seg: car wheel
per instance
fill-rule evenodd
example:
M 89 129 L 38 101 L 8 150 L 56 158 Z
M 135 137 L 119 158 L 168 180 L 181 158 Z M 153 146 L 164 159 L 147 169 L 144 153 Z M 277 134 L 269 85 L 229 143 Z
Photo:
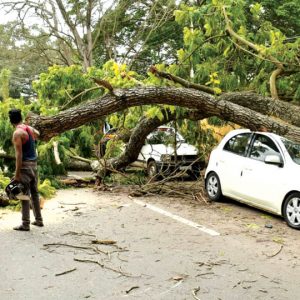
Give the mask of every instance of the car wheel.
M 207 177 L 205 186 L 208 196 L 210 200 L 217 201 L 221 199 L 222 195 L 221 187 L 220 182 L 218 175 L 214 172 L 211 172 Z
M 288 196 L 284 203 L 283 210 L 283 215 L 285 220 L 289 226 L 293 228 L 300 229 L 300 194 L 299 192 L 295 192 Z
M 157 177 L 158 173 L 157 169 L 157 165 L 155 161 L 151 160 L 152 161 L 148 162 L 147 166 L 147 170 L 148 176 L 151 180 L 155 180 Z

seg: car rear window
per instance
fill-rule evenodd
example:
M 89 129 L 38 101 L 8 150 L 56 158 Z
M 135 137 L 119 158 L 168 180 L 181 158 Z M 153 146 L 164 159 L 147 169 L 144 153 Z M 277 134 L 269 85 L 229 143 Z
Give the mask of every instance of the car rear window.
M 148 144 L 163 144 L 167 145 L 170 144 L 174 144 L 175 136 L 175 132 L 170 131 L 166 131 L 158 130 L 156 131 L 155 131 L 148 136 L 147 139 Z M 177 132 L 176 137 L 177 142 L 184 142 L 184 141 L 183 137 L 179 134 Z

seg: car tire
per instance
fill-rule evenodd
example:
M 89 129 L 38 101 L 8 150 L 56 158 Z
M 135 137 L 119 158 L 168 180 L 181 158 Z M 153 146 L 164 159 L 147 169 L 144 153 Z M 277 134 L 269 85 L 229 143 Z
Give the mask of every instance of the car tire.
M 296 229 L 300 229 L 300 194 L 299 192 L 295 192 L 291 194 L 286 198 L 286 199 L 283 206 L 283 216 L 288 225 L 289 226 Z
M 214 172 L 212 172 L 208 174 L 208 175 L 205 182 L 205 188 L 209 199 L 213 201 L 219 201 L 222 197 L 222 193 L 220 181 L 218 175 Z
M 155 161 L 153 160 L 152 160 L 148 162 L 147 167 L 147 173 L 150 180 L 151 178 L 151 181 L 155 181 L 157 179 L 158 173 L 157 165 Z

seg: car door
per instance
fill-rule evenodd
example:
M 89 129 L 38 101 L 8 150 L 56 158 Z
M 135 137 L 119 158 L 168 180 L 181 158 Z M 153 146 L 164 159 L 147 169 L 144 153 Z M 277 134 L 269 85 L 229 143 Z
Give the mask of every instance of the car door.
M 241 172 L 244 167 L 247 151 L 250 144 L 251 135 L 250 131 L 245 133 L 240 133 L 230 138 L 225 144 L 220 154 L 217 162 L 218 168 L 217 172 L 219 176 L 221 183 L 222 191 L 224 195 L 229 196 L 235 198 L 239 198 L 242 191 L 240 185 L 241 176 Z
M 251 145 L 248 158 L 246 158 L 244 167 L 242 171 L 240 184 L 241 184 L 243 200 L 251 204 L 267 209 L 267 210 L 278 211 L 279 204 L 277 204 L 283 200 L 278 198 L 281 197 L 284 188 L 282 179 L 284 178 L 286 170 L 283 164 L 281 166 L 272 164 L 265 163 L 265 157 L 268 155 L 276 155 L 280 157 L 283 163 L 283 157 L 275 141 L 268 136 L 263 134 L 256 134 Z

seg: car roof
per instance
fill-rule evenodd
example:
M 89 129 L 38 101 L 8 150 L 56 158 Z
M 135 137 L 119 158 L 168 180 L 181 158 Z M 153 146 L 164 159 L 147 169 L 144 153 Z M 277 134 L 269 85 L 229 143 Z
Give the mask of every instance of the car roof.
M 226 137 L 225 135 L 226 139 L 226 140 L 238 134 L 247 133 L 247 132 L 251 133 L 250 129 L 235 129 L 227 133 Z
M 282 137 L 274 133 L 265 131 L 251 131 L 250 129 L 246 129 L 242 128 L 244 129 L 235 129 L 229 132 L 222 140 L 220 144 L 221 145 L 222 145 L 228 141 L 229 139 L 238 134 L 247 133 L 247 132 L 256 134 L 260 134 L 268 136 L 276 140 L 280 139 Z

